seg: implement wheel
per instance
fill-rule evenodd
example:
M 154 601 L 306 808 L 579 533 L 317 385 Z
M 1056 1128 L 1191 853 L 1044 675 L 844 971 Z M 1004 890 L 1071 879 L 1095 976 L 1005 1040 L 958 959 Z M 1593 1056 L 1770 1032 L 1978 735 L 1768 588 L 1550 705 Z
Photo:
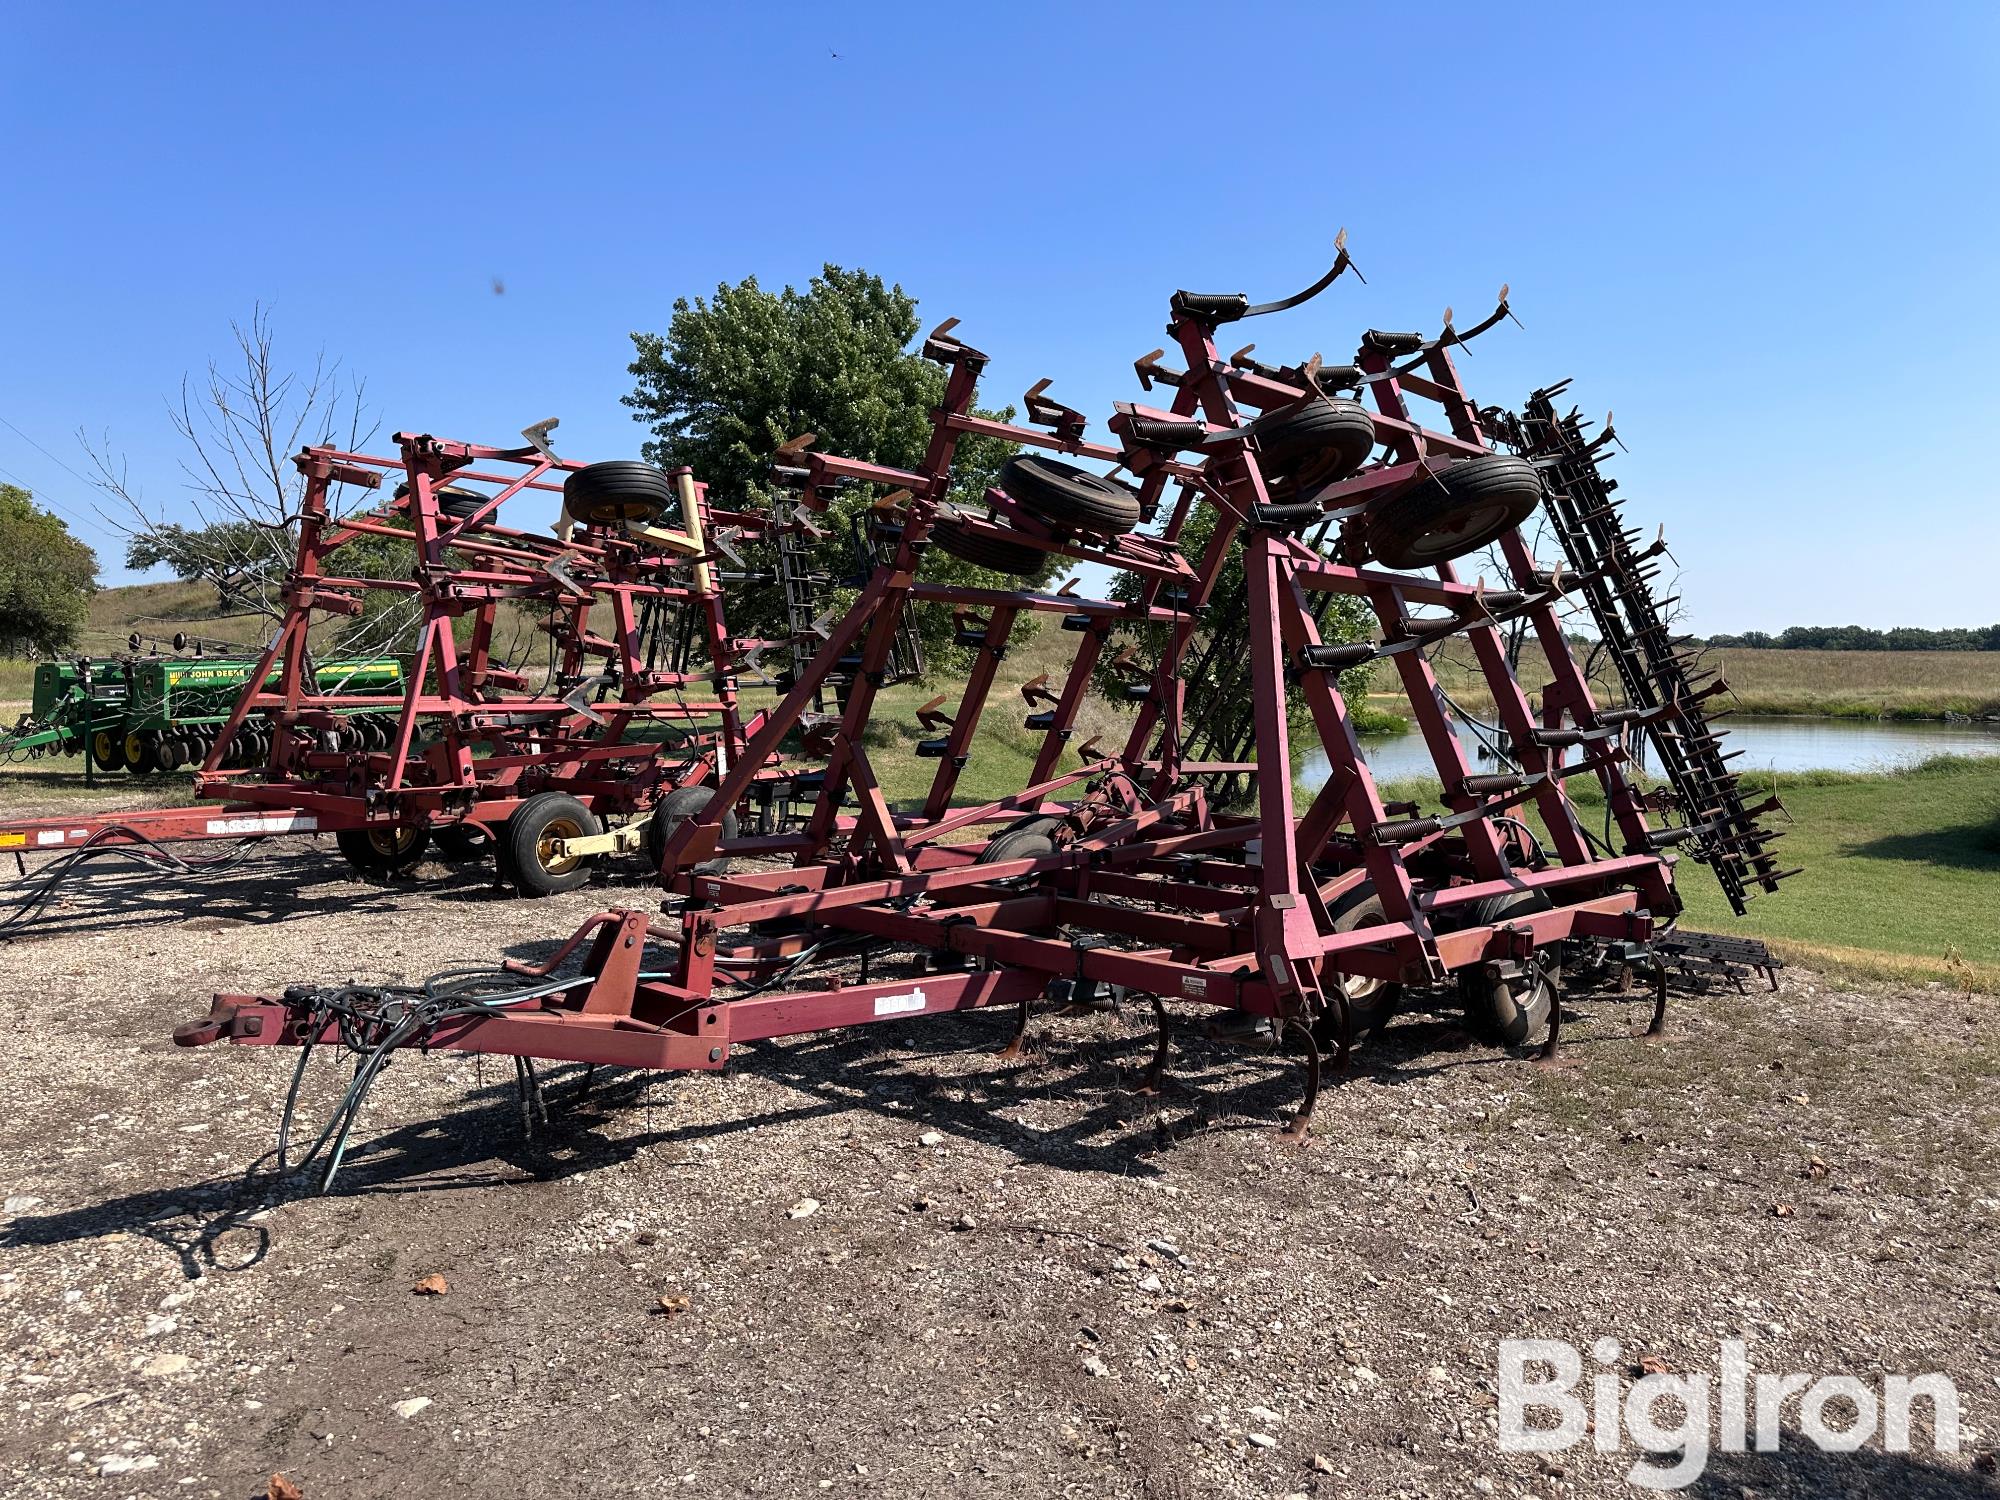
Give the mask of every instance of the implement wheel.
M 1033 546 L 975 534 L 947 519 L 940 518 L 933 527 L 930 537 L 944 552 L 976 566 L 1016 576 L 1031 576 L 1042 570 L 1050 555 Z
M 565 793 L 545 792 L 528 799 L 512 817 L 500 835 L 499 849 L 504 871 L 524 897 L 538 897 L 575 890 L 589 878 L 591 857 L 565 853 L 559 846 L 566 840 L 591 836 L 602 832 L 599 820 L 581 801 Z
M 1362 517 L 1368 551 L 1386 566 L 1399 569 L 1432 567 L 1478 550 L 1526 520 L 1538 506 L 1543 489 L 1534 464 L 1520 457 L 1494 454 L 1460 461 L 1378 501 Z
M 159 769 L 156 738 L 152 734 L 133 731 L 126 734 L 123 739 L 121 749 L 123 763 L 128 772 L 134 775 L 152 774 Z
M 1039 455 L 1018 455 L 1007 460 L 999 475 L 999 487 L 1026 510 L 1057 527 L 1065 527 L 1106 536 L 1119 536 L 1131 530 L 1141 518 L 1138 494 L 1129 487 L 1083 468 Z
M 1376 441 L 1372 420 L 1362 406 L 1353 401 L 1318 399 L 1296 409 L 1259 421 L 1256 438 L 1262 472 L 1273 501 L 1311 495 L 1314 491 L 1353 472 L 1368 457 Z
M 1470 1027 L 1478 1035 L 1511 1046 L 1521 1046 L 1547 1027 L 1554 1008 L 1560 1003 L 1561 968 L 1552 950 L 1545 959 L 1541 951 L 1525 962 L 1501 964 L 1478 963 L 1459 972 L 1459 984 Z M 1497 926 L 1549 907 L 1549 900 L 1537 891 L 1521 891 L 1488 898 L 1473 905 L 1470 926 Z
M 655 873 L 659 872 L 667 843 L 682 823 L 699 814 L 707 805 L 714 791 L 714 785 L 695 785 L 675 789 L 659 800 L 645 828 L 643 847 L 649 863 Z M 738 837 L 740 825 L 735 808 L 724 811 L 720 823 L 721 839 L 727 841 Z M 733 864 L 729 858 L 719 855 L 695 867 L 696 874 L 725 874 Z
M 1058 816 L 1032 815 L 1016 821 L 993 837 L 976 858 L 976 864 L 993 864 L 1007 861 L 1047 857 L 1057 851 L 1052 833 L 1064 821 Z
M 1342 973 L 1336 980 L 1347 1009 L 1350 1040 L 1356 1041 L 1380 1027 L 1392 1016 L 1402 996 L 1402 986 L 1394 982 L 1356 973 Z M 1363 884 L 1336 900 L 1330 912 L 1334 933 L 1345 933 L 1359 928 L 1384 925 L 1388 921 L 1382 903 L 1370 885 Z M 1339 1039 L 1333 1035 L 1325 1017 L 1315 1031 L 1315 1040 L 1324 1052 L 1336 1051 Z
M 632 460 L 608 460 L 589 465 L 570 474 L 563 484 L 564 504 L 571 516 L 595 524 L 615 525 L 628 521 L 650 522 L 663 514 L 676 498 L 673 481 L 663 472 L 647 462 Z
M 429 842 L 429 831 L 423 826 L 406 826 L 341 830 L 335 833 L 335 842 L 340 852 L 357 871 L 369 876 L 385 877 L 404 873 L 420 862 Z
M 117 771 L 123 767 L 122 737 L 110 730 L 96 729 L 92 734 L 87 748 L 90 760 L 97 770 L 105 772 Z

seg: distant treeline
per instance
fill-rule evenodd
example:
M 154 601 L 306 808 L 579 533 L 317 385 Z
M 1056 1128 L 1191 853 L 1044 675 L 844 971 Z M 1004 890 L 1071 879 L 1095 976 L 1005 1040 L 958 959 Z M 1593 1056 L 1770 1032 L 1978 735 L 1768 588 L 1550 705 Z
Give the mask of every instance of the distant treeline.
M 1709 646 L 1755 649 L 1781 649 L 1847 651 L 2000 651 L 2000 623 L 1985 627 L 1959 627 L 1934 630 L 1908 627 L 1881 630 L 1857 626 L 1791 627 L 1776 635 L 1758 630 L 1737 635 L 1718 634 L 1705 637 Z

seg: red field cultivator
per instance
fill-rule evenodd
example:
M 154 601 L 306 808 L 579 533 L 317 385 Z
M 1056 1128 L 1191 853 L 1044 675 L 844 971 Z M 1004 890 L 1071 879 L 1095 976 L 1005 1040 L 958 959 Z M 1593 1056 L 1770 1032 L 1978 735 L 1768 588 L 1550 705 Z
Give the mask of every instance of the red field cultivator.
M 814 513 L 852 486 L 875 493 L 882 561 L 771 710 L 655 847 L 670 898 L 664 917 L 626 908 L 594 916 L 548 961 L 413 987 L 300 987 L 278 999 L 225 995 L 177 1041 L 349 1045 L 363 1060 L 333 1131 L 343 1141 L 365 1083 L 397 1047 L 415 1045 L 660 1069 L 720 1069 L 738 1043 L 887 1019 L 1013 1006 L 1017 1049 L 1035 1000 L 1148 996 L 1161 1026 L 1153 1080 L 1169 1061 L 1168 1004 L 1205 1007 L 1219 1035 L 1284 1043 L 1303 1059 L 1307 1091 L 1290 1129 L 1303 1135 L 1322 1075 L 1415 990 L 1452 992 L 1477 1027 L 1509 1043 L 1557 1044 L 1562 956 L 1579 945 L 1641 947 L 1679 912 L 1668 849 L 1690 830 L 1653 824 L 1671 794 L 1644 795 L 1630 776 L 1629 737 L 1700 713 L 1689 701 L 1601 708 L 1566 644 L 1562 612 L 1590 575 L 1534 556 L 1518 527 L 1544 504 L 1547 469 L 1491 443 L 1487 419 L 1463 388 L 1451 352 L 1507 315 L 1432 336 L 1367 331 L 1351 364 L 1269 366 L 1216 345 L 1221 326 L 1299 305 L 1348 268 L 1345 250 L 1329 273 L 1300 296 L 1255 307 L 1240 295 L 1175 294 L 1169 327 L 1180 368 L 1158 349 L 1136 367 L 1166 405 L 1118 404 L 1104 444 L 1038 384 L 1018 425 L 973 414 L 984 356 L 941 326 L 923 347 L 949 374 L 924 462 L 907 471 L 786 445 L 774 471 Z M 955 707 L 929 703 L 917 756 L 937 762 L 921 805 L 891 806 L 866 736 L 907 609 L 947 609 L 974 659 Z M 1055 617 L 1078 641 L 1065 681 L 1028 683 L 1025 725 L 1041 742 L 1027 785 L 996 802 L 953 806 L 1016 621 L 1031 612 Z M 1385 802 L 1361 750 L 1338 676 L 1378 660 L 1396 673 L 1443 788 L 1436 808 Z M 1449 637 L 1468 641 L 1515 756 L 1507 768 L 1481 772 L 1462 745 L 1426 652 Z M 777 858 L 727 869 L 728 821 L 791 742 L 813 766 L 786 774 L 808 807 Z M 1023 576 L 1054 554 L 1125 580 L 1105 597 L 957 586 L 925 577 L 931 549 Z M 1021 444 L 979 509 L 946 502 L 956 445 L 969 433 Z M 1108 677 L 1134 711 L 1122 746 L 1072 742 L 1087 693 Z M 1372 640 L 1325 639 L 1326 597 L 1358 599 L 1377 624 Z M 1596 782 L 1610 812 L 1611 848 L 1585 830 L 1566 789 L 1577 776 Z M 1523 621 L 1544 686 L 1538 711 L 1512 669 L 1502 628 Z M 1460 577 L 1456 561 L 1493 547 L 1507 572 L 1494 586 Z M 1309 797 L 1295 798 L 1293 774 L 1315 752 L 1328 769 Z M 1255 786 L 1247 811 L 1216 795 L 1233 778 Z M 837 714 L 816 711 L 834 673 L 846 674 Z
M 306 478 L 284 616 L 225 722 L 213 732 L 195 789 L 205 805 L 6 825 L 15 848 L 91 850 L 192 840 L 330 831 L 349 862 L 374 875 L 411 867 L 434 841 L 449 857 L 493 851 L 503 875 L 527 895 L 574 888 L 596 856 L 659 838 L 743 748 L 748 731 L 737 700 L 743 643 L 728 634 L 720 568 L 731 538 L 762 537 L 768 520 L 716 510 L 690 473 L 619 461 L 586 465 L 555 458 L 541 429 L 527 447 L 501 449 L 398 433 L 396 459 L 311 447 L 294 460 Z M 404 670 L 364 687 L 315 667 L 315 646 L 340 624 L 379 640 L 415 640 Z M 502 505 L 541 500 L 557 523 L 551 536 L 500 524 Z M 782 790 L 783 768 L 768 756 L 738 791 L 739 802 Z M 382 493 L 381 504 L 341 508 L 340 495 Z

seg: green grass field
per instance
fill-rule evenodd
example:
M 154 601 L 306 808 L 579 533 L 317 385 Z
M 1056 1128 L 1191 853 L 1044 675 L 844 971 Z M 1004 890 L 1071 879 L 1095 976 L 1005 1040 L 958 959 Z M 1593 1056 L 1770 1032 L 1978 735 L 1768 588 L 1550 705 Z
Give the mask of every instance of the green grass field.
M 1776 790 L 1788 813 L 1769 820 L 1787 834 L 1776 846 L 1782 868 L 1803 867 L 1805 872 L 1754 898 L 1745 917 L 1737 917 L 1705 867 L 1683 858 L 1676 875 L 1689 928 L 1763 938 L 1782 954 L 1820 966 L 1880 978 L 1931 980 L 2000 994 L 2000 758 L 1941 757 L 1904 770 L 1869 773 L 1812 772 L 1763 779 L 1754 791 Z M 1593 832 L 1599 831 L 1604 799 L 1594 780 L 1568 783 L 1580 813 Z M 1413 781 L 1388 786 L 1385 796 L 1439 806 L 1436 781 Z
M 1804 866 L 1805 872 L 1752 902 L 1747 917 L 1734 918 L 1716 884 L 1701 867 L 1684 867 L 1679 881 L 1691 927 L 1761 936 L 1781 950 L 1811 962 L 1894 978 L 1918 976 L 2000 992 L 2000 759 L 1940 758 L 1900 772 L 1869 774 L 1811 773 L 1779 778 L 1777 789 L 1791 818 L 1788 835 L 1778 846 L 1783 867 Z

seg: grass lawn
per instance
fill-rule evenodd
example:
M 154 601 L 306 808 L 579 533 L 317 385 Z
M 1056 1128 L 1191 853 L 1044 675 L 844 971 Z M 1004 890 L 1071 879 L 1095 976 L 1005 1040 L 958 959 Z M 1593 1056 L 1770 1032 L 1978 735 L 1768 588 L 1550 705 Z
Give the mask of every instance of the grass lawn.
M 1907 769 L 1865 773 L 1810 772 L 1758 781 L 1754 796 L 1775 788 L 1791 817 L 1768 820 L 1787 834 L 1776 846 L 1782 869 L 1801 865 L 1806 872 L 1753 899 L 1745 916 L 1736 917 L 1707 868 L 1683 858 L 1676 874 L 1689 928 L 1764 938 L 1778 952 L 1821 966 L 1882 978 L 1930 979 L 2000 994 L 2000 758 L 1941 757 Z M 1586 827 L 1601 833 L 1603 798 L 1595 781 L 1568 783 Z M 1438 784 L 1433 780 L 1394 783 L 1384 789 L 1387 798 L 1439 806 Z
M 1689 926 L 1761 936 L 1783 951 L 1817 963 L 1889 977 L 1934 978 L 2000 992 L 2000 759 L 1940 758 L 1903 771 L 1865 774 L 1815 773 L 1780 778 L 1777 789 L 1794 821 L 1779 848 L 1783 867 L 1804 866 L 1805 872 L 1752 902 L 1746 918 L 1733 917 L 1716 883 L 1699 867 L 1685 867 L 1680 881 Z

